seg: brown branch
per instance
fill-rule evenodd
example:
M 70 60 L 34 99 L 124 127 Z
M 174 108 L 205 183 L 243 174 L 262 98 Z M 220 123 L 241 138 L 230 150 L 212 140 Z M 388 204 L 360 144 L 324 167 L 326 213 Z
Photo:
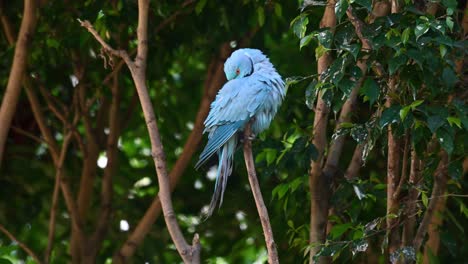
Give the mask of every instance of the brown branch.
M 362 77 L 356 81 L 356 85 L 345 102 L 340 112 L 339 118 L 337 122 L 335 130 L 340 129 L 342 124 L 351 120 L 351 113 L 355 111 L 359 90 L 364 80 L 367 73 L 367 61 L 368 57 L 367 55 L 358 60 L 357 65 L 360 69 L 362 73 Z M 329 178 L 333 177 L 338 169 L 338 165 L 345 140 L 345 136 L 342 136 L 333 141 L 330 146 L 323 172 Z M 355 28 L 355 31 L 362 43 L 362 50 L 366 52 L 370 51 L 372 47 L 369 40 L 363 35 L 362 31 L 364 27 L 364 23 L 355 16 L 350 5 L 346 13 L 352 24 Z M 355 153 L 359 156 L 353 157 L 352 164 L 348 165 L 353 167 L 353 178 L 362 163 L 362 161 L 360 157 L 363 154 Z M 362 151 L 362 147 L 357 146 L 361 149 L 357 151 Z M 348 175 L 349 178 L 352 175 Z
M 365 25 L 365 23 L 358 18 L 354 13 L 353 9 L 351 6 L 347 9 L 346 13 L 351 23 L 354 27 L 356 33 L 362 44 L 362 49 L 365 50 L 369 51 L 373 48 L 372 47 L 370 40 L 366 37 L 364 36 L 363 32 Z
M 410 170 L 409 179 L 410 188 L 408 192 L 408 197 L 406 203 L 406 215 L 413 214 L 416 208 L 416 200 L 419 195 L 419 191 L 417 187 L 421 179 L 421 162 L 417 156 L 416 151 L 413 149 L 411 152 Z M 414 217 L 407 217 L 404 222 L 404 225 L 402 235 L 402 246 L 410 246 L 412 240 L 414 235 L 416 220 Z
M 126 51 L 122 50 L 116 50 L 114 49 L 104 41 L 94 28 L 90 22 L 86 20 L 84 21 L 77 19 L 80 24 L 80 25 L 87 29 L 95 38 L 101 45 L 104 49 L 104 50 L 108 52 L 112 55 L 122 58 L 125 62 L 130 67 L 131 64 L 133 68 L 133 62 Z
M 324 161 L 325 149 L 327 145 L 326 133 L 328 120 L 329 109 L 322 97 L 323 93 L 321 91 L 316 104 L 315 111 L 314 124 L 312 132 L 313 137 L 312 142 L 319 153 L 316 160 L 311 160 L 309 175 L 309 183 L 311 203 L 310 222 L 310 257 L 309 262 L 315 264 L 314 257 L 320 249 L 320 245 L 324 243 L 326 234 L 326 225 L 328 217 L 328 211 L 329 203 L 328 198 L 330 186 L 327 179 L 322 172 L 322 165 Z M 334 28 L 336 24 L 335 7 L 335 0 L 329 0 L 320 23 L 320 28 Z M 322 74 L 329 66 L 333 59 L 328 51 L 318 59 L 318 75 Z M 329 261 L 327 257 L 320 257 L 318 263 L 325 263 Z
M 42 263 L 35 253 L 25 244 L 19 240 L 11 233 L 1 224 L 0 225 L 0 231 L 6 235 L 9 239 L 16 242 L 21 249 L 22 249 L 30 256 L 39 264 Z
M 138 0 L 138 7 L 139 12 L 138 19 L 137 37 L 138 39 L 137 55 L 135 62 L 131 61 L 128 55 L 125 51 L 116 51 L 103 41 L 88 21 L 81 22 L 82 26 L 88 29 L 102 46 L 110 53 L 116 56 L 119 56 L 124 59 L 128 66 L 135 84 L 143 111 L 151 143 L 152 156 L 156 169 L 159 186 L 159 198 L 161 202 L 165 220 L 169 233 L 182 259 L 187 263 L 199 263 L 200 253 L 200 248 L 198 236 L 195 236 L 192 247 L 186 242 L 179 227 L 172 204 L 171 198 L 170 185 L 167 173 L 165 156 L 153 108 L 146 85 L 146 65 L 148 48 L 147 33 L 149 0 Z
M 399 181 L 400 173 L 399 175 L 400 165 L 400 143 L 396 137 L 393 133 L 393 128 L 389 124 L 387 133 L 388 137 L 387 172 L 387 215 L 397 214 L 399 206 L 395 199 L 393 199 L 396 188 Z M 389 252 L 390 254 L 397 250 L 400 243 L 399 233 L 395 230 L 391 230 L 390 228 L 388 229 L 389 241 Z M 388 109 L 393 103 L 391 98 L 388 94 L 396 92 L 396 76 L 390 77 L 387 99 L 385 105 Z M 396 221 L 398 220 L 394 217 L 387 217 L 387 227 L 395 226 Z
M 118 148 L 118 140 L 120 132 L 119 124 L 120 92 L 118 80 L 118 75 L 116 74 L 113 78 L 113 82 L 111 86 L 112 98 L 109 114 L 109 134 L 107 140 L 107 146 L 106 150 L 107 158 L 107 165 L 104 171 L 101 190 L 101 208 L 98 219 L 96 229 L 92 237 L 93 248 L 99 249 L 100 246 L 108 229 L 109 222 L 112 211 L 112 198 L 113 194 L 112 185 L 112 177 L 115 173 L 117 168 Z
M 36 13 L 37 6 L 35 0 L 25 0 L 24 5 L 23 16 L 17 41 L 12 64 L 7 85 L 0 108 L 0 124 L 2 124 L 0 130 L 0 167 L 2 161 L 8 134 L 13 116 L 16 110 L 16 108 L 21 91 L 22 84 L 26 69 L 28 53 L 28 47 L 34 32 L 37 18 Z
M 409 134 L 406 134 L 405 139 L 404 146 L 402 163 L 401 174 L 397 188 L 396 188 L 394 193 L 392 199 L 397 200 L 398 200 L 402 190 L 403 186 L 406 181 L 408 173 L 408 159 L 409 151 L 411 147 L 411 145 L 409 141 Z
M 15 126 L 11 126 L 11 129 L 15 132 L 19 134 L 23 135 L 37 142 L 38 143 L 42 144 L 43 143 L 48 144 L 44 140 L 25 130 Z
M 252 151 L 252 144 L 250 138 L 252 136 L 251 127 L 251 122 L 249 122 L 246 127 L 244 131 L 244 145 L 243 149 L 245 162 L 248 174 L 248 178 L 255 201 L 255 202 L 260 219 L 265 239 L 268 255 L 268 263 L 270 264 L 279 263 L 278 255 L 269 218 L 267 209 L 264 203 L 263 199 L 256 174 Z
M 63 165 L 64 165 L 66 155 L 70 141 L 72 136 L 72 132 L 65 133 L 65 135 L 60 154 L 58 162 L 56 165 L 56 171 L 54 187 L 52 198 L 50 217 L 49 221 L 49 225 L 48 242 L 44 257 L 44 263 L 50 263 L 50 256 L 52 251 L 55 234 L 56 213 L 58 205 L 59 192 L 61 179 L 62 179 L 64 171 Z
M 357 144 L 355 148 L 352 158 L 345 173 L 345 178 L 349 180 L 356 178 L 359 171 L 361 167 L 363 162 L 362 157 L 363 147 L 365 147 L 361 144 Z
M 224 74 L 223 67 L 223 63 L 228 57 L 232 50 L 229 43 L 227 42 L 222 44 L 219 53 L 213 57 L 208 67 L 207 74 L 204 83 L 204 91 L 201 103 L 194 122 L 194 127 L 185 144 L 182 152 L 169 174 L 171 189 L 173 191 L 179 180 L 183 172 L 189 163 L 202 137 L 203 126 L 203 122 L 208 114 L 211 102 L 214 100 L 217 92 L 226 80 Z M 145 214 L 119 251 L 114 254 L 114 263 L 118 260 L 122 261 L 127 259 L 133 255 L 138 245 L 140 245 L 144 238 L 159 215 L 161 211 L 161 204 L 158 197 L 155 197 L 151 205 L 147 210 Z M 240 46 L 244 46 L 248 44 L 250 40 L 258 29 L 254 28 L 243 37 L 240 41 Z
M 193 0 L 186 0 L 181 4 L 181 8 L 175 11 L 175 12 L 165 19 L 160 23 L 158 25 L 154 31 L 154 35 L 158 33 L 168 25 L 175 20 L 176 20 L 179 15 L 183 14 L 184 10 L 182 9 L 194 3 L 196 2 Z M 187 11 L 184 12 L 190 12 L 191 10 Z
M 431 199 L 429 203 L 425 213 L 416 233 L 415 237 L 413 241 L 413 246 L 416 252 L 419 252 L 421 246 L 424 238 L 427 233 L 429 225 L 434 213 L 436 212 L 436 207 L 439 201 L 446 190 L 448 178 L 448 154 L 442 150 L 440 154 L 441 159 L 435 172 L 434 177 L 434 184 L 431 195 Z
M 10 24 L 8 19 L 4 13 L 3 8 L 3 6 L 0 6 L 0 19 L 3 29 L 3 31 L 7 40 L 7 41 L 10 45 L 14 45 L 15 39 L 16 39 L 16 35 L 12 28 L 11 24 Z
M 66 111 L 67 113 L 65 106 L 59 103 L 42 84 L 39 84 L 39 90 L 42 95 L 46 101 L 46 103 L 48 107 L 55 116 L 65 125 L 67 122 Z M 58 107 L 55 105 L 58 104 Z

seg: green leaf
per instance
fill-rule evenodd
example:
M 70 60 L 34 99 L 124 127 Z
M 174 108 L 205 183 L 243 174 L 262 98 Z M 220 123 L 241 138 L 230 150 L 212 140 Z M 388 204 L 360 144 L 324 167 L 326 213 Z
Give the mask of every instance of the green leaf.
M 330 30 L 331 29 L 323 29 L 322 31 L 317 34 L 317 36 L 319 44 L 323 45 L 325 48 L 329 49 L 331 48 L 332 40 L 333 36 Z
M 458 80 L 458 78 L 455 73 L 450 67 L 445 67 L 442 73 L 442 79 L 447 88 L 453 88 L 455 84 Z
M 357 66 L 353 66 L 350 71 L 350 75 L 357 81 L 358 80 L 362 77 L 362 73 L 361 69 Z
M 454 23 L 452 19 L 452 17 L 448 16 L 446 18 L 446 24 L 447 26 L 450 30 L 451 32 L 453 29 Z
M 328 51 L 330 50 L 328 49 L 322 45 L 319 45 L 315 50 L 315 55 L 317 60 L 321 57 Z
M 265 21 L 265 12 L 263 7 L 259 7 L 257 8 L 258 22 L 261 27 L 264 25 Z
M 455 125 L 461 129 L 462 128 L 461 123 L 461 122 L 460 118 L 455 117 L 451 116 L 452 117 L 447 117 L 447 121 L 449 122 L 450 126 L 451 126 Z
M 411 108 L 410 106 L 406 106 L 402 108 L 399 113 L 400 117 L 401 120 L 404 121 L 408 113 Z
M 338 88 L 343 92 L 345 97 L 348 98 L 356 84 L 357 83 L 349 79 L 344 78 L 346 79 L 342 79 L 338 84 Z
M 375 80 L 369 77 L 367 77 L 362 86 L 360 90 L 360 94 L 365 96 L 364 97 L 364 101 L 369 101 L 370 105 L 374 105 L 373 104 L 378 98 L 380 91 L 379 87 Z
M 432 133 L 435 133 L 439 127 L 440 128 L 443 125 L 445 121 L 444 120 L 441 116 L 437 115 L 433 115 L 435 116 L 430 116 L 427 120 L 429 129 L 430 129 Z
M 305 101 L 308 108 L 312 110 L 313 108 L 314 110 L 314 103 L 317 96 L 318 90 L 317 88 L 316 90 L 317 80 L 314 79 L 307 87 L 305 93 Z
M 334 225 L 330 231 L 330 234 L 332 239 L 336 239 L 340 237 L 348 230 L 352 227 L 352 224 L 350 223 L 344 223 L 346 224 L 342 224 Z
M 300 40 L 300 50 L 304 47 L 308 45 L 313 38 L 314 35 L 312 34 L 308 34 L 310 35 L 307 35 Z
M 205 6 L 207 2 L 207 0 L 202 0 L 198 1 L 195 7 L 195 11 L 198 16 L 201 13 Z
M 341 21 L 341 19 L 346 12 L 349 6 L 348 0 L 339 0 L 335 5 L 335 13 L 338 20 L 339 21 Z
M 0 264 L 13 264 L 11 261 L 5 258 L 0 258 Z
M 454 10 L 457 8 L 457 4 L 458 5 L 456 0 L 442 0 L 442 5 L 448 8 L 450 8 Z
M 365 126 L 361 125 L 355 125 L 352 129 L 351 127 L 351 132 L 350 134 L 353 139 L 359 144 L 363 143 L 367 138 L 369 133 Z
M 447 53 L 447 49 L 445 45 L 440 45 L 439 48 L 440 54 L 442 58 L 445 57 L 446 53 Z
M 361 45 L 357 44 L 342 44 L 344 45 L 340 45 L 340 48 L 346 51 L 347 51 L 352 54 L 355 60 L 357 60 L 357 57 L 361 49 Z
M 352 4 L 353 2 L 355 3 L 361 6 L 366 8 L 369 12 L 372 11 L 372 1 L 370 0 L 355 0 L 353 1 L 352 0 Z
M 275 3 L 274 10 L 274 11 L 276 15 L 276 16 L 281 17 L 282 17 L 282 8 L 281 4 L 277 3 Z
M 414 102 L 410 104 L 410 108 L 413 110 L 415 110 L 417 106 L 421 105 L 424 101 L 425 100 L 418 100 L 414 101 Z
M 388 63 L 389 67 L 389 74 L 391 75 L 395 74 L 395 73 L 402 65 L 406 64 L 407 60 L 407 57 L 403 55 L 402 55 L 395 57 L 391 59 Z
M 103 11 L 101 10 L 99 10 L 96 20 L 96 21 L 99 20 L 105 16 Z
M 427 33 L 430 27 L 431 26 L 427 23 L 422 23 L 424 24 L 418 24 L 415 29 L 415 33 L 416 39 L 417 39 L 426 33 Z
M 275 149 L 269 148 L 264 150 L 266 154 L 266 158 L 267 164 L 268 165 L 272 164 L 275 160 L 277 155 L 277 150 Z
M 407 27 L 409 28 L 406 28 L 403 32 L 401 36 L 402 43 L 405 44 L 408 42 L 410 34 L 411 34 L 411 28 Z
M 421 195 L 422 202 L 425 208 L 426 207 L 427 209 L 428 203 L 428 197 L 426 193 L 424 192 L 422 192 Z
M 448 173 L 451 178 L 455 180 L 460 180 L 463 174 L 463 167 L 462 162 L 461 160 L 457 160 L 449 163 L 448 169 Z
M 305 36 L 305 34 L 307 27 L 308 22 L 309 24 L 309 20 L 308 17 L 304 14 L 302 14 L 297 17 L 291 22 L 291 26 L 293 29 L 293 31 L 298 38 L 301 39 Z
M 446 150 L 449 155 L 453 152 L 454 146 L 454 135 L 445 129 L 440 129 L 436 131 L 437 138 L 441 146 Z
M 382 129 L 383 128 L 388 125 L 393 123 L 398 122 L 399 118 L 399 114 L 401 107 L 398 105 L 394 105 L 389 108 L 385 109 L 382 114 L 379 121 L 379 125 Z

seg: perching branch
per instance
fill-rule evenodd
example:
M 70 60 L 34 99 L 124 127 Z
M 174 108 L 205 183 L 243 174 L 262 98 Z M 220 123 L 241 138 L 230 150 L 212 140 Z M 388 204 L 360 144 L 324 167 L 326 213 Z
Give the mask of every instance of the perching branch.
M 278 255 L 269 218 L 267 209 L 264 203 L 257 177 L 255 167 L 252 151 L 252 144 L 250 139 L 248 139 L 252 136 L 251 127 L 251 122 L 249 122 L 246 127 L 244 133 L 244 147 L 243 149 L 245 162 L 248 174 L 248 178 L 255 201 L 255 202 L 262 226 L 263 231 L 265 238 L 268 254 L 268 260 L 269 264 L 279 263 Z
M 200 253 L 200 247 L 198 235 L 196 234 L 193 241 L 193 245 L 189 245 L 185 240 L 178 224 L 171 200 L 170 185 L 167 172 L 165 156 L 152 104 L 148 92 L 146 84 L 146 67 L 148 47 L 148 37 L 147 33 L 148 21 L 149 0 L 138 0 L 138 7 L 139 12 L 138 19 L 137 37 L 138 43 L 136 61 L 132 61 L 126 52 L 121 50 L 119 51 L 112 49 L 99 35 L 88 21 L 80 21 L 81 25 L 89 31 L 103 47 L 105 51 L 115 56 L 121 57 L 126 63 L 129 68 L 137 90 L 149 134 L 151 145 L 151 152 L 156 169 L 159 186 L 159 195 L 167 228 L 176 247 L 180 255 L 185 263 L 199 263 Z
M 34 252 L 26 245 L 20 241 L 12 234 L 2 225 L 0 223 L 0 232 L 4 233 L 9 239 L 16 242 L 21 249 L 22 249 L 30 256 L 39 264 L 41 264 L 42 263 Z
M 36 13 L 37 9 L 36 0 L 25 0 L 24 3 L 23 19 L 22 20 L 14 54 L 13 60 L 7 86 L 4 94 L 0 108 L 0 166 L 3 159 L 3 156 L 8 134 L 13 117 L 16 110 L 16 106 L 20 95 L 23 79 L 26 69 L 28 53 L 28 47 L 35 28 L 37 18 Z M 12 30 L 8 30 L 7 33 L 10 39 Z

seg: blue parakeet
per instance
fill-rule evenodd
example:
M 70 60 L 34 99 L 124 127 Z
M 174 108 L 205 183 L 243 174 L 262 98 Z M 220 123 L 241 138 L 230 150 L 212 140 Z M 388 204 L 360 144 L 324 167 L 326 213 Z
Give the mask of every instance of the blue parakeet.
M 255 135 L 268 128 L 285 96 L 285 83 L 269 60 L 259 49 L 240 49 L 233 52 L 224 65 L 224 71 L 228 81 L 218 93 L 211 107 L 209 114 L 204 123 L 205 127 L 204 133 L 208 133 L 208 142 L 200 156 L 196 165 L 197 169 L 209 159 L 213 154 L 217 153 L 219 160 L 216 177 L 215 190 L 206 216 L 210 216 L 218 203 L 221 207 L 228 178 L 232 172 L 233 164 L 233 158 L 239 139 L 247 123 L 252 119 L 251 131 Z

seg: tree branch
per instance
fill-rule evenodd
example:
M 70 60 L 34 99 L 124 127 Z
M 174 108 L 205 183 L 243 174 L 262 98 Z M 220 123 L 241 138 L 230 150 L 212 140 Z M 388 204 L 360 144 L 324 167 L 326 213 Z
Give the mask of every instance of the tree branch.
M 263 232 L 265 237 L 266 245 L 268 253 L 268 260 L 269 264 L 279 263 L 278 255 L 269 218 L 267 209 L 264 203 L 263 199 L 256 174 L 252 151 L 252 144 L 250 139 L 248 139 L 252 136 L 251 127 L 251 122 L 249 122 L 246 127 L 244 131 L 244 147 L 243 149 L 245 162 L 248 174 L 248 178 L 255 201 L 255 202 L 262 226 Z
M 10 233 L 1 223 L 0 225 L 0 231 L 6 235 L 9 239 L 16 242 L 21 249 L 22 249 L 30 256 L 39 264 L 42 263 L 35 253 L 26 245 L 15 237 L 12 233 Z
M 393 128 L 389 124 L 387 133 L 388 137 L 387 171 L 387 215 L 396 214 L 399 206 L 395 199 L 393 199 L 396 188 L 399 181 L 400 176 L 399 172 L 400 168 L 400 142 L 393 133 Z M 396 230 L 392 230 L 397 220 L 397 219 L 393 217 L 387 217 L 387 230 L 389 237 L 389 252 L 390 254 L 397 250 L 400 243 L 400 238 L 399 234 Z M 385 105 L 388 109 L 393 103 L 391 98 L 388 94 L 396 92 L 396 79 L 395 75 L 390 77 L 388 92 L 386 101 Z
M 328 180 L 322 172 L 322 167 L 324 160 L 325 151 L 327 146 L 327 140 L 326 133 L 328 120 L 329 108 L 322 97 L 322 92 L 320 92 L 315 109 L 314 124 L 312 132 L 313 137 L 312 142 L 318 152 L 318 156 L 316 160 L 311 160 L 309 175 L 309 183 L 311 203 L 310 222 L 310 232 L 309 237 L 311 246 L 309 263 L 315 263 L 314 257 L 319 251 L 321 247 L 317 245 L 323 244 L 326 234 L 326 225 L 328 217 L 328 206 L 329 185 Z M 329 0 L 320 23 L 320 28 L 334 28 L 336 24 L 335 5 L 335 0 Z M 318 59 L 317 68 L 319 76 L 328 68 L 332 61 L 332 57 L 328 51 Z M 327 262 L 328 258 L 322 257 L 319 260 L 320 263 Z
M 87 20 L 83 21 L 79 19 L 77 19 L 81 26 L 82 26 L 88 30 L 102 46 L 106 52 L 108 52 L 112 55 L 123 59 L 126 64 L 127 64 L 129 68 L 134 67 L 134 63 L 133 62 L 126 51 L 122 50 L 117 50 L 113 49 L 110 45 L 105 42 L 93 27 L 91 23 Z
M 106 50 L 112 54 L 123 58 L 129 68 L 137 90 L 150 138 L 152 155 L 156 169 L 159 186 L 159 198 L 161 202 L 165 220 L 169 233 L 180 255 L 185 263 L 199 263 L 200 253 L 200 249 L 198 235 L 194 238 L 192 247 L 186 242 L 179 227 L 172 204 L 171 198 L 170 185 L 167 173 L 165 156 L 154 112 L 146 85 L 146 65 L 148 48 L 147 37 L 148 12 L 149 8 L 149 0 L 138 0 L 138 7 L 139 12 L 138 19 L 137 37 L 138 39 L 137 55 L 135 62 L 131 61 L 128 55 L 125 51 L 116 51 L 103 41 L 88 21 L 80 22 L 83 27 L 87 28 Z
M 415 252 L 419 252 L 421 246 L 424 238 L 427 233 L 429 224 L 432 217 L 436 210 L 435 210 L 438 203 L 439 199 L 443 199 L 442 196 L 446 189 L 448 178 L 448 154 L 442 150 L 440 154 L 441 159 L 435 172 L 434 177 L 434 184 L 431 196 L 431 199 L 429 203 L 425 213 L 416 233 L 415 237 L 413 241 L 413 247 L 415 248 Z
M 406 134 L 405 139 L 404 146 L 402 163 L 401 174 L 398 185 L 393 195 L 392 199 L 397 200 L 398 200 L 404 184 L 406 181 L 408 173 L 408 157 L 411 146 L 410 145 L 409 138 L 409 134 Z
M 64 133 L 65 137 L 62 146 L 58 162 L 56 165 L 56 173 L 52 201 L 49 223 L 48 243 L 47 246 L 44 257 L 44 263 L 47 264 L 50 262 L 50 256 L 52 251 L 55 234 L 56 213 L 58 205 L 59 192 L 61 179 L 62 179 L 64 170 L 63 166 L 68 148 L 72 135 L 70 131 L 68 133 Z
M 357 175 L 361 167 L 363 162 L 362 157 L 363 147 L 365 147 L 361 144 L 357 144 L 353 153 L 352 159 L 351 160 L 345 173 L 345 178 L 349 180 L 353 179 L 358 176 Z
M 109 134 L 107 140 L 107 146 L 106 150 L 107 158 L 107 163 L 102 180 L 101 195 L 101 208 L 98 219 L 96 228 L 92 238 L 94 248 L 100 248 L 100 246 L 108 229 L 108 226 L 112 210 L 112 198 L 113 194 L 112 185 L 112 176 L 114 175 L 117 168 L 118 148 L 118 140 L 120 132 L 119 124 L 120 92 L 118 81 L 118 75 L 116 74 L 113 78 L 113 82 L 111 85 L 112 99 L 109 114 Z
M 37 6 L 35 0 L 25 0 L 24 5 L 23 18 L 21 24 L 14 54 L 13 62 L 11 68 L 5 93 L 3 96 L 2 103 L 0 107 L 0 124 L 2 124 L 0 130 L 0 167 L 2 161 L 8 134 L 13 117 L 16 110 L 16 106 L 21 92 L 22 83 L 26 68 L 28 53 L 28 46 L 31 41 L 32 36 L 34 32 L 37 18 L 36 13 Z

